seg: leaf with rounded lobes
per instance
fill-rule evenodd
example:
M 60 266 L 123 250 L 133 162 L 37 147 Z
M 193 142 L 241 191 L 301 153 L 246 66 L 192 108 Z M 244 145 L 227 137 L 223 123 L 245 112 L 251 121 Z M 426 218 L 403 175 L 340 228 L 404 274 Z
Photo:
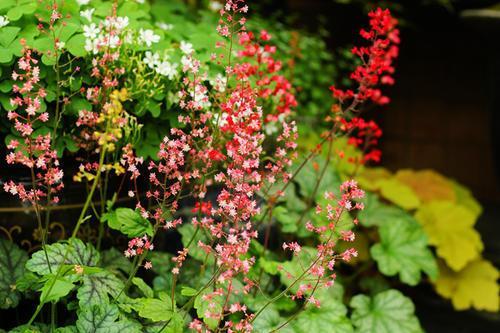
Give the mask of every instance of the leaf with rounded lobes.
M 20 294 L 16 287 L 16 280 L 20 278 L 24 275 L 25 271 L 24 265 L 28 259 L 28 255 L 15 244 L 8 240 L 0 239 L 0 309 L 6 309 L 11 307 L 15 307 L 18 305 L 20 298 Z
M 499 294 L 500 288 L 497 281 L 500 276 L 499 271 L 489 262 L 483 259 L 479 259 L 467 264 L 465 268 L 458 272 L 454 272 L 445 265 L 440 262 L 440 276 L 435 282 L 436 291 L 442 296 L 451 300 L 455 309 L 462 310 L 472 308 L 494 312 L 498 312 L 500 303 Z
M 395 178 L 385 179 L 379 181 L 378 184 L 380 187 L 380 192 L 382 196 L 386 199 L 399 206 L 406 210 L 411 210 L 419 207 L 421 203 L 420 199 L 418 197 L 415 193 L 412 188 Z
M 354 331 L 351 323 L 347 316 L 347 309 L 342 300 L 343 288 L 337 284 L 327 290 L 323 289 L 318 290 L 314 295 L 315 298 L 319 300 L 321 304 L 319 308 L 313 305 L 308 305 L 305 311 L 291 323 L 296 333 L 322 332 L 341 333 L 350 333 Z
M 167 321 L 173 317 L 174 311 L 172 307 L 172 302 L 169 296 L 164 292 L 159 294 L 160 299 L 152 298 L 140 298 L 136 309 L 140 317 L 152 320 L 154 322 Z
M 124 284 L 121 280 L 111 273 L 106 271 L 102 271 L 94 274 L 84 275 L 83 278 L 83 285 L 78 289 L 77 296 L 80 308 L 85 308 L 101 304 L 109 303 L 109 295 L 116 298 L 124 288 Z
M 119 311 L 117 306 L 113 304 L 108 304 L 104 304 L 96 305 L 91 307 L 81 308 L 78 312 L 78 318 L 76 324 L 78 332 L 93 333 L 136 333 L 141 331 L 141 326 L 138 324 L 129 320 L 119 318 Z
M 364 209 L 359 211 L 358 216 L 359 223 L 364 226 L 369 227 L 376 226 L 380 226 L 386 223 L 390 223 L 395 220 L 398 220 L 404 218 L 408 219 L 412 219 L 411 215 L 400 208 L 391 205 L 387 205 L 381 202 L 375 194 L 371 193 L 367 193 L 364 202 Z
M 11 26 L 7 26 L 0 29 L 0 45 L 1 45 L 7 48 L 15 39 L 18 33 L 21 29 L 22 28 Z
M 391 289 L 376 295 L 372 298 L 365 295 L 357 295 L 352 298 L 350 305 L 354 310 L 351 316 L 351 320 L 357 332 L 362 333 L 370 333 L 374 332 L 381 333 L 422 333 L 423 331 L 417 318 L 414 313 L 415 308 L 411 300 L 403 295 L 399 290 Z
M 207 294 L 211 292 L 205 292 L 195 297 L 194 307 L 197 311 L 198 317 L 202 318 L 207 327 L 212 330 L 216 328 L 219 322 L 218 316 L 222 317 L 222 311 L 223 297 L 219 295 L 212 296 L 209 300 L 205 299 Z M 208 313 L 211 316 L 207 316 Z
M 81 34 L 75 34 L 67 41 L 65 46 L 68 51 L 73 55 L 77 57 L 82 57 L 86 55 L 87 53 L 84 46 L 85 44 L 85 37 Z
M 276 309 L 270 306 L 262 311 L 253 323 L 253 330 L 256 332 L 271 332 L 279 327 L 283 323 L 286 321 L 286 318 L 282 317 Z M 279 330 L 279 332 L 290 333 L 295 333 L 296 331 L 290 327 L 292 325 L 287 325 Z
M 96 266 L 99 261 L 99 254 L 91 244 L 85 244 L 80 239 L 72 238 L 66 243 L 57 243 L 46 246 L 48 261 L 43 250 L 36 251 L 26 263 L 26 268 L 31 271 L 41 275 L 45 275 L 58 270 L 60 264 L 90 266 Z
M 103 215 L 102 221 L 107 222 L 109 227 L 113 229 L 118 230 L 124 234 L 131 238 L 143 236 L 147 234 L 149 236 L 153 235 L 153 228 L 151 224 L 147 219 L 143 218 L 139 212 L 130 208 L 120 207 L 114 211 L 107 213 Z
M 417 212 L 415 216 L 417 220 L 423 227 L 429 238 L 429 244 L 436 246 L 438 256 L 444 259 L 447 265 L 455 271 L 459 271 L 465 267 L 467 263 L 478 258 L 484 247 L 479 234 L 473 227 L 476 220 L 476 215 L 467 208 L 451 202 L 441 201 L 428 203 L 422 206 Z
M 433 255 L 427 245 L 427 237 L 419 224 L 415 220 L 399 219 L 384 224 L 379 228 L 380 242 L 372 246 L 370 253 L 377 263 L 379 269 L 384 275 L 393 276 L 399 273 L 401 281 L 410 285 L 415 285 L 421 280 L 421 270 L 433 279 L 437 278 L 438 272 L 437 265 Z

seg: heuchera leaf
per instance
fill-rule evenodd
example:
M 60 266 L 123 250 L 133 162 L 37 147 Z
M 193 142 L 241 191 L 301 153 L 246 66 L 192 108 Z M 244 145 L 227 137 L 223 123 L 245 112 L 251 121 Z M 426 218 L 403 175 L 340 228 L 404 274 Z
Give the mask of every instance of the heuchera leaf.
M 346 333 L 353 332 L 353 327 L 346 315 L 348 311 L 342 301 L 341 294 L 343 293 L 341 285 L 336 284 L 335 286 L 326 290 L 322 289 L 313 296 L 321 302 L 320 308 L 310 304 L 306 309 L 296 320 L 291 323 L 296 333 L 324 332 L 339 333 Z
M 423 332 L 418 320 L 414 313 L 414 306 L 410 299 L 397 290 L 391 289 L 376 295 L 372 298 L 365 295 L 357 295 L 352 298 L 350 305 L 354 310 L 351 317 L 352 322 L 356 329 L 356 332 L 363 333 L 419 333 Z
M 91 244 L 85 244 L 80 239 L 73 238 L 68 241 L 71 245 L 64 243 L 57 243 L 46 246 L 46 249 L 48 257 L 48 263 L 46 257 L 46 256 L 43 250 L 36 251 L 26 263 L 26 268 L 31 271 L 42 275 L 50 274 L 50 268 L 54 272 L 58 269 L 61 264 L 79 265 L 86 266 L 96 266 L 99 261 L 99 254 Z
M 395 178 L 385 179 L 379 181 L 378 184 L 380 188 L 380 192 L 382 196 L 386 199 L 399 206 L 407 210 L 411 210 L 416 208 L 421 204 L 420 200 L 412 189 L 408 186 Z
M 12 242 L 4 239 L 0 239 L 0 309 L 6 309 L 11 307 L 15 307 L 19 303 L 20 295 L 16 287 L 16 280 L 20 278 L 24 275 L 25 270 L 24 266 L 28 258 L 27 254 Z
M 107 333 L 133 333 L 142 331 L 140 325 L 128 320 L 119 319 L 119 311 L 117 306 L 112 304 L 100 304 L 92 307 L 80 309 L 78 312 L 78 318 L 76 325 L 78 332 Z
M 153 233 L 153 228 L 151 224 L 147 219 L 143 218 L 139 212 L 129 208 L 121 207 L 114 211 L 104 214 L 103 218 L 102 220 L 108 223 L 108 226 L 113 229 L 121 231 L 124 234 L 131 238 L 136 237 L 142 236 L 146 234 L 151 236 Z
M 483 259 L 479 259 L 469 263 L 460 272 L 455 272 L 442 263 L 439 264 L 440 271 L 440 275 L 435 283 L 436 291 L 442 296 L 451 300 L 455 309 L 462 310 L 472 308 L 494 312 L 498 312 L 500 303 L 499 294 L 500 289 L 497 281 L 500 275 L 498 270 L 489 262 Z
M 384 224 L 379 228 L 380 238 L 380 242 L 372 246 L 370 253 L 377 263 L 379 269 L 384 275 L 393 276 L 399 273 L 401 281 L 410 285 L 415 285 L 421 280 L 421 271 L 425 272 L 433 279 L 437 278 L 438 269 L 433 255 L 427 246 L 427 237 L 419 224 L 415 220 L 399 219 Z
M 81 308 L 87 308 L 96 305 L 109 303 L 109 295 L 116 298 L 123 289 L 124 285 L 122 281 L 110 272 L 103 271 L 97 273 L 85 275 L 83 277 L 83 285 L 78 289 L 77 296 Z
M 58 277 L 57 280 L 55 275 L 49 275 L 49 276 L 41 290 L 40 298 L 40 302 L 46 303 L 54 301 L 55 302 L 69 294 L 75 286 L 72 282 L 63 277 Z
M 381 203 L 377 196 L 372 193 L 367 193 L 365 198 L 364 203 L 365 208 L 358 213 L 358 219 L 361 225 L 368 227 L 375 226 L 380 226 L 386 223 L 391 223 L 391 221 L 400 219 L 409 218 L 411 219 L 411 215 L 400 208 L 394 206 L 388 205 Z
M 360 172 L 356 178 L 361 188 L 367 191 L 375 191 L 380 188 L 379 181 L 382 180 L 391 178 L 392 174 L 387 169 L 380 167 L 373 168 L 365 168 Z
M 165 292 L 160 293 L 160 299 L 150 298 L 141 298 L 137 308 L 139 316 L 152 320 L 153 322 L 166 321 L 172 318 L 174 312 L 172 306 L 172 302 L 170 298 Z
M 451 202 L 433 202 L 424 205 L 418 210 L 415 216 L 424 229 L 429 238 L 429 244 L 436 246 L 438 256 L 444 259 L 449 267 L 456 271 L 463 268 L 472 260 L 478 258 L 483 248 L 483 245 L 479 233 L 473 227 L 475 220 L 475 214 L 471 212 L 466 208 L 455 204 Z
M 432 170 L 424 170 L 416 171 L 408 169 L 402 169 L 397 172 L 395 176 L 399 181 L 411 187 L 422 202 L 428 202 L 437 200 L 450 201 L 455 201 L 456 197 L 455 192 L 449 181 L 443 176 Z
M 220 314 L 222 318 L 222 308 L 223 300 L 222 296 L 213 296 L 210 300 L 206 300 L 205 295 L 210 292 L 205 292 L 195 297 L 194 307 L 197 311 L 197 315 L 204 321 L 208 328 L 212 329 L 212 330 L 216 328 L 219 322 L 216 315 Z M 206 316 L 209 312 L 210 316 Z

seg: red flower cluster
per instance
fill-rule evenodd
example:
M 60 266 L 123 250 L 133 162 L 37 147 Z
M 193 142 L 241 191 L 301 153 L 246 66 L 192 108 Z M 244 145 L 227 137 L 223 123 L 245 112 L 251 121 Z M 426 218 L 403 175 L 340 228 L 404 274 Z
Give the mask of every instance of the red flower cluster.
M 378 141 L 382 135 L 382 131 L 374 121 L 366 121 L 360 117 L 356 117 L 350 120 L 341 119 L 342 125 L 341 130 L 350 134 L 348 143 L 360 149 L 363 153 L 363 160 L 359 161 L 349 161 L 351 162 L 364 164 L 371 161 L 376 163 L 380 162 L 381 155 L 381 151 L 377 149 Z
M 351 75 L 351 79 L 357 82 L 357 91 L 340 89 L 334 86 L 329 87 L 334 97 L 342 103 L 349 100 L 354 100 L 353 103 L 357 104 L 367 100 L 371 101 L 378 104 L 388 104 L 389 98 L 383 95 L 380 89 L 376 88 L 380 84 L 392 85 L 395 82 L 391 75 L 394 73 L 393 61 L 398 55 L 399 31 L 396 27 L 398 21 L 392 17 L 388 9 L 383 10 L 379 8 L 369 13 L 370 21 L 370 31 L 361 30 L 360 35 L 372 44 L 367 47 L 354 47 L 351 52 L 360 58 L 361 63 Z

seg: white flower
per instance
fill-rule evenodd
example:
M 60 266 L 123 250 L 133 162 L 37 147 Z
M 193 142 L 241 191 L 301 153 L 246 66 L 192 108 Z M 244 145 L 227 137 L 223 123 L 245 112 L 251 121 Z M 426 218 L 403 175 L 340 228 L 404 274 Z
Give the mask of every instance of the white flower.
M 77 0 L 78 5 L 82 6 L 85 5 L 89 4 L 90 2 L 90 0 Z
M 0 28 L 1 28 L 9 24 L 9 22 L 10 22 L 6 16 L 0 16 Z
M 85 11 L 80 11 L 80 16 L 86 19 L 90 22 L 92 21 L 92 16 L 95 10 L 95 8 L 90 8 L 92 9 L 83 10 Z
M 98 46 L 99 44 L 99 40 L 97 39 L 91 40 L 93 39 L 86 39 L 84 49 L 88 52 L 92 52 L 93 54 L 97 54 L 99 50 Z
M 223 7 L 223 6 L 220 2 L 216 1 L 210 1 L 209 5 L 209 9 L 215 12 L 216 12 L 220 11 Z
M 158 53 L 153 53 L 149 51 L 147 51 L 146 53 L 145 51 L 145 56 L 143 60 L 143 61 L 146 65 L 152 69 L 153 69 L 158 65 L 160 64 L 160 58 Z
M 108 28 L 114 28 L 119 31 L 124 29 L 124 28 L 128 26 L 129 22 L 129 21 L 128 17 L 108 17 L 104 22 L 105 27 Z
M 153 30 L 149 29 L 143 30 L 145 29 L 140 29 L 139 34 L 139 41 L 141 44 L 144 43 L 149 47 L 154 43 L 158 43 L 160 39 L 160 36 L 155 34 Z
M 180 47 L 181 51 L 185 54 L 190 54 L 194 51 L 193 46 L 192 44 L 184 41 L 181 41 L 180 43 Z
M 96 26 L 97 25 L 93 23 L 89 25 L 84 25 L 83 28 L 84 33 L 83 34 L 86 38 L 93 39 L 95 39 L 100 32 L 100 29 Z
M 136 2 L 140 4 L 144 4 L 145 2 L 145 0 L 136 0 Z
M 174 26 L 172 24 L 168 24 L 164 22 L 157 22 L 156 25 L 157 26 L 161 29 L 165 31 L 167 31 L 172 30 Z
M 62 50 L 65 46 L 65 42 L 61 41 L 57 41 L 59 42 L 56 42 L 56 48 L 60 50 Z
M 129 22 L 129 18 L 127 17 L 117 17 L 116 20 L 115 27 L 119 30 L 123 30 L 124 28 L 128 26 Z
M 175 64 L 171 64 L 171 63 L 167 61 L 163 61 L 157 66 L 156 71 L 161 75 L 167 76 L 170 80 L 174 78 L 177 73 L 176 67 L 179 65 Z
M 215 78 L 215 80 L 211 83 L 213 84 L 215 89 L 220 92 L 224 92 L 226 87 L 227 82 L 227 78 L 222 75 L 223 74 L 218 73 Z
M 120 40 L 119 36 L 113 35 L 112 37 L 111 35 L 105 44 L 109 46 L 111 48 L 115 48 L 119 46 L 121 41 Z

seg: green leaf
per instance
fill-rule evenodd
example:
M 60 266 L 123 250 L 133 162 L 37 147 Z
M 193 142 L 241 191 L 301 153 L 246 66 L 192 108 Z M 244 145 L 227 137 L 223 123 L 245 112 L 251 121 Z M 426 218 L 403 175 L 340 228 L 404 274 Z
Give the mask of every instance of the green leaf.
M 67 50 L 72 54 L 77 57 L 81 57 L 86 56 L 87 52 L 84 47 L 85 43 L 85 37 L 81 34 L 76 34 L 69 39 L 65 45 Z
M 204 262 L 206 258 L 209 266 L 214 262 L 214 258 L 212 254 L 208 254 L 208 257 L 204 250 L 197 246 L 198 241 L 203 241 L 205 244 L 209 241 L 201 229 L 196 233 L 196 228 L 191 224 L 185 224 L 177 229 L 180 233 L 182 237 L 182 242 L 184 246 L 187 246 L 190 241 L 191 241 L 189 249 L 189 255 L 198 260 Z
M 358 217 L 360 224 L 367 227 L 376 226 L 380 226 L 387 222 L 391 223 L 391 221 L 396 220 L 403 218 L 412 218 L 409 214 L 400 208 L 394 206 L 381 203 L 377 196 L 377 195 L 368 192 L 364 201 L 364 209 L 358 213 Z
M 12 59 L 13 58 L 13 54 L 11 50 L 7 48 L 3 47 L 0 47 L 0 63 L 5 64 L 5 63 L 9 63 Z M 12 110 L 12 107 L 11 108 Z
M 172 318 L 174 312 L 172 308 L 172 302 L 169 296 L 165 293 L 160 293 L 160 299 L 150 298 L 144 298 L 140 299 L 140 304 L 138 310 L 139 316 L 152 320 L 153 322 L 166 321 Z
M 5 47 L 9 47 L 12 42 L 13 42 L 21 28 L 12 26 L 7 26 L 0 29 L 0 44 Z
M 55 275 L 50 275 L 46 282 L 41 290 L 40 301 L 41 303 L 56 302 L 60 299 L 68 295 L 74 287 L 74 284 L 62 277 L 58 277 L 57 280 Z
M 153 298 L 154 297 L 154 293 L 151 287 L 149 287 L 143 279 L 139 277 L 135 277 L 132 279 L 132 283 L 143 293 L 145 297 L 149 298 Z
M 195 296 L 198 292 L 199 291 L 195 289 L 187 286 L 183 286 L 181 290 L 181 294 L 184 296 Z
M 431 251 L 427 246 L 427 238 L 421 226 L 415 220 L 398 219 L 382 225 L 379 230 L 381 241 L 371 247 L 370 253 L 377 263 L 380 271 L 384 274 L 389 276 L 393 276 L 399 273 L 401 281 L 413 286 L 417 284 L 421 278 L 421 271 L 425 272 L 433 279 L 437 278 L 438 270 L 436 262 Z
M 0 239 L 0 309 L 6 309 L 11 307 L 15 307 L 18 305 L 20 298 L 20 294 L 16 289 L 16 280 L 20 278 L 24 275 L 25 271 L 24 265 L 28 259 L 28 255 L 15 244 L 12 242 L 4 239 Z
M 109 299 L 108 294 L 115 298 L 124 289 L 124 285 L 122 281 L 110 272 L 103 271 L 98 273 L 86 275 L 83 276 L 83 285 L 78 289 L 77 296 L 81 308 L 87 308 L 96 305 L 105 304 L 109 303 Z
M 330 289 L 318 291 L 314 296 L 322 303 L 319 308 L 313 305 L 309 305 L 304 312 L 300 315 L 292 323 L 295 333 L 304 333 L 317 332 L 346 333 L 353 332 L 353 328 L 351 322 L 346 316 L 347 310 L 341 299 L 337 294 L 343 292 L 340 285 L 336 285 Z
M 328 165 L 319 185 L 316 190 L 316 184 L 326 162 L 324 158 L 317 158 L 317 159 L 306 164 L 296 178 L 296 182 L 299 184 L 300 192 L 304 198 L 314 199 L 319 197 L 323 197 L 325 191 L 337 192 L 340 184 L 340 179 L 337 173 Z M 312 197 L 314 193 L 314 198 Z
M 262 311 L 253 323 L 253 330 L 256 332 L 271 332 L 276 329 L 282 324 L 286 321 L 286 318 L 282 317 L 276 309 L 272 306 L 268 306 L 267 308 Z M 294 333 L 299 331 L 292 329 L 291 325 L 287 325 L 279 330 L 279 332 L 290 333 Z
M 72 238 L 68 242 L 72 244 L 57 243 L 46 246 L 48 261 L 43 250 L 36 251 L 26 263 L 26 268 L 31 271 L 42 275 L 50 274 L 49 263 L 52 271 L 57 271 L 61 264 L 89 266 L 96 266 L 99 260 L 99 254 L 91 244 L 85 245 L 81 240 Z
M 139 212 L 129 208 L 119 207 L 115 211 L 107 213 L 103 216 L 103 221 L 107 222 L 109 227 L 113 229 L 121 231 L 124 234 L 131 238 L 138 237 L 145 235 L 153 235 L 153 228 L 151 224 L 147 219 L 143 218 Z
M 219 295 L 211 295 L 210 302 L 205 299 L 206 295 L 210 293 L 210 290 L 199 295 L 195 299 L 194 306 L 197 311 L 198 317 L 203 318 L 204 323 L 212 330 L 216 328 L 219 322 L 218 316 L 222 317 L 222 311 L 223 297 Z M 209 312 L 210 317 L 206 316 Z
M 100 265 L 104 268 L 111 271 L 116 270 L 121 270 L 128 273 L 132 266 L 131 262 L 124 256 L 122 252 L 119 251 L 115 248 L 111 248 L 101 252 L 101 256 Z
M 372 298 L 365 295 L 357 295 L 352 298 L 350 305 L 354 310 L 351 317 L 352 322 L 356 329 L 356 332 L 363 333 L 419 333 L 423 332 L 418 320 L 414 313 L 414 306 L 410 299 L 397 290 L 391 289 L 380 293 Z
M 281 225 L 282 232 L 287 233 L 295 233 L 298 229 L 298 224 L 297 224 L 300 219 L 301 215 L 293 211 L 289 211 L 286 207 L 282 206 L 278 206 L 273 209 L 273 215 L 276 219 Z
M 117 306 L 112 304 L 101 304 L 86 308 L 80 309 L 78 312 L 78 318 L 76 325 L 78 332 L 95 333 L 133 333 L 141 331 L 141 327 L 137 323 L 127 320 L 119 319 L 119 311 Z
M 280 278 L 281 282 L 288 287 L 292 285 L 295 280 L 304 273 L 305 269 L 310 266 L 315 257 L 315 249 L 310 247 L 306 247 L 304 246 L 298 255 L 294 255 L 291 261 L 287 261 L 281 264 L 281 269 L 279 270 Z M 290 290 L 295 293 L 299 289 L 299 284 L 295 283 Z

